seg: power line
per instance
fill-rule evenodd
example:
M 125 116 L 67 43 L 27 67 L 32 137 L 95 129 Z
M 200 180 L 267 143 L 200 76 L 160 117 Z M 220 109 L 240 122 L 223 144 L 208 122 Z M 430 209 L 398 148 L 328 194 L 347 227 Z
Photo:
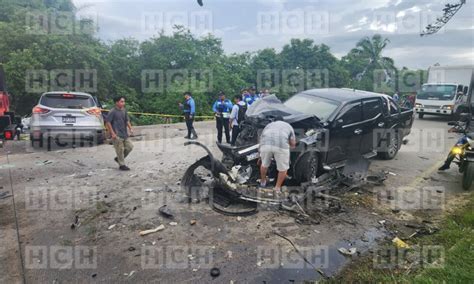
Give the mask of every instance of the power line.
M 442 27 L 448 23 L 451 19 L 461 8 L 466 2 L 466 0 L 461 0 L 460 3 L 456 4 L 446 4 L 444 9 L 443 10 L 444 13 L 442 17 L 437 18 L 435 23 L 434 24 L 430 24 L 426 26 L 425 30 L 421 32 L 420 36 L 424 36 L 433 34 L 439 31 Z

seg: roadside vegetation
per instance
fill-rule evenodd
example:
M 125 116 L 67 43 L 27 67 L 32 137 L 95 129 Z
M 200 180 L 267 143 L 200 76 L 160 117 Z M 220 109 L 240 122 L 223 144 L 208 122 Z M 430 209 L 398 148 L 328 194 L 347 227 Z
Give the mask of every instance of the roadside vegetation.
M 377 257 L 377 252 L 383 252 L 387 250 L 374 250 L 374 254 L 369 255 L 355 261 L 334 279 L 328 282 L 339 283 L 339 281 L 361 283 L 472 283 L 474 275 L 474 194 L 471 194 L 467 203 L 445 218 L 439 226 L 440 230 L 434 234 L 410 239 L 410 248 L 403 253 L 404 249 L 397 249 L 390 243 L 390 252 L 398 251 L 399 255 L 389 261 L 390 268 L 383 266 Z M 421 251 L 425 253 L 416 253 Z
M 38 70 L 73 70 L 84 69 L 97 71 L 97 86 L 95 94 L 103 101 L 110 103 L 114 95 L 126 95 L 129 110 L 149 113 L 178 114 L 177 101 L 181 101 L 183 90 L 191 90 L 196 98 L 198 116 L 212 114 L 211 106 L 217 92 L 222 90 L 230 97 L 239 93 L 242 88 L 256 86 L 261 90 L 264 86 L 257 81 L 259 71 L 272 70 L 279 72 L 283 79 L 266 86 L 282 100 L 303 89 L 318 87 L 347 87 L 392 94 L 407 76 L 418 82 L 400 91 L 407 93 L 413 92 L 424 80 L 424 71 L 410 70 L 404 67 L 398 69 L 393 59 L 383 56 L 383 50 L 390 42 L 379 35 L 371 35 L 360 40 L 348 54 L 339 59 L 332 54 L 329 46 L 315 43 L 312 39 L 293 39 L 279 51 L 269 48 L 253 52 L 226 54 L 223 49 L 221 39 L 211 35 L 196 37 L 183 27 L 176 27 L 173 34 L 157 33 L 153 38 L 140 42 L 132 37 L 105 43 L 97 37 L 94 19 L 76 19 L 74 26 L 90 32 L 74 32 L 64 35 L 51 32 L 39 33 L 31 28 L 30 16 L 40 13 L 54 14 L 58 12 L 74 13 L 83 8 L 74 6 L 71 0 L 53 0 L 49 1 L 29 0 L 0 0 L 0 33 L 2 37 L 0 44 L 0 62 L 5 66 L 8 89 L 12 96 L 13 110 L 22 115 L 29 115 L 41 92 L 33 92 L 25 88 L 28 72 Z M 182 81 L 166 82 L 165 88 L 149 92 L 142 88 L 142 70 L 161 70 L 165 73 L 174 70 L 212 70 L 212 80 L 189 76 Z M 323 76 L 315 83 L 302 85 L 306 70 L 327 70 L 327 76 Z M 162 118 L 147 116 L 135 116 L 135 124 L 149 124 L 163 122 Z M 284 70 L 304 70 L 300 75 L 284 77 Z

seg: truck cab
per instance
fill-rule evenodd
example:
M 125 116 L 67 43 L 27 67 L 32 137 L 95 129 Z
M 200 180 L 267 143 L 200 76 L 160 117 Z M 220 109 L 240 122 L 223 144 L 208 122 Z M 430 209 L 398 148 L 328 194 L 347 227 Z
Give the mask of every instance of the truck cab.
M 474 65 L 443 66 L 435 65 L 428 68 L 428 74 L 427 83 L 423 84 L 417 95 L 415 106 L 415 110 L 417 111 L 419 118 L 423 118 L 425 114 L 435 115 L 450 116 L 452 120 L 456 120 L 459 114 L 464 111 L 460 106 L 464 106 L 469 101 L 468 96 L 472 90 L 471 82 L 474 77 Z
M 454 116 L 459 106 L 465 104 L 467 101 L 467 92 L 464 85 L 462 85 L 451 83 L 429 83 L 423 85 L 416 98 L 415 108 L 418 114 L 419 118 L 423 118 L 425 114 L 437 115 Z

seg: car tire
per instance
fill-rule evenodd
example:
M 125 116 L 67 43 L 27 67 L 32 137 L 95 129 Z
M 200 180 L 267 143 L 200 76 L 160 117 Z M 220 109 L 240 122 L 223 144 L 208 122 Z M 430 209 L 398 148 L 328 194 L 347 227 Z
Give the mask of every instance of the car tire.
M 462 181 L 462 186 L 464 190 L 469 190 L 471 187 L 472 183 L 474 179 L 474 163 L 470 162 L 468 162 L 464 171 Z
M 419 119 L 423 119 L 424 115 L 424 113 L 419 113 L 418 116 Z
M 294 173 L 295 178 L 298 183 L 309 182 L 318 175 L 319 165 L 318 166 L 319 161 L 317 152 L 313 151 L 305 153 L 300 157 L 295 166 Z
M 101 145 L 104 144 L 105 140 L 105 138 L 103 134 L 99 134 L 97 137 L 97 145 Z
M 399 149 L 400 149 L 402 141 L 400 134 L 398 132 L 394 135 L 393 139 L 390 134 L 386 137 L 385 141 L 386 145 L 385 150 L 377 153 L 378 157 L 385 160 L 390 160 L 394 158 L 397 154 Z

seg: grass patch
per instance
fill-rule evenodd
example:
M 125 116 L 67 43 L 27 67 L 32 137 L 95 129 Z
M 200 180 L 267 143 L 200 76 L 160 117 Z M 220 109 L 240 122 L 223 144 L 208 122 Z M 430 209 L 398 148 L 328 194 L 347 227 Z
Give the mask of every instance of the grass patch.
M 410 239 L 409 242 L 412 247 L 406 251 L 390 247 L 391 252 L 406 253 L 397 255 L 394 260 L 389 262 L 391 267 L 380 265 L 375 260 L 377 251 L 371 256 L 365 257 L 354 262 L 335 278 L 328 281 L 329 283 L 352 282 L 364 282 L 419 283 L 474 283 L 474 194 L 471 194 L 467 203 L 445 218 L 439 226 L 440 230 L 432 235 Z

